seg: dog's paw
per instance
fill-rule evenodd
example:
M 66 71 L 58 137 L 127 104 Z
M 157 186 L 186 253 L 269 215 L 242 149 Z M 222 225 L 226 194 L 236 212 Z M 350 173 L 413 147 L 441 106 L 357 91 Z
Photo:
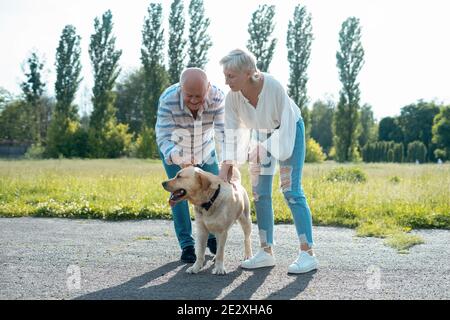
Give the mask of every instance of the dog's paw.
M 203 268 L 202 267 L 201 265 L 194 264 L 193 266 L 189 267 L 186 271 L 186 273 L 193 274 L 197 274 L 195 273 L 201 272 L 199 271 Z
M 213 268 L 212 273 L 212 274 L 217 275 L 225 275 L 227 272 L 223 265 L 221 266 L 217 265 Z

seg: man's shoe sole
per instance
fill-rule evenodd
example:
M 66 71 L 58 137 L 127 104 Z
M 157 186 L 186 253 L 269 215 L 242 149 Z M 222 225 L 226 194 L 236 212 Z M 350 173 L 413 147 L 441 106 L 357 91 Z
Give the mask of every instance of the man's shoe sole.
M 184 263 L 194 263 L 197 261 L 195 260 L 190 259 L 188 260 L 184 259 L 180 259 L 180 261 L 182 261 Z

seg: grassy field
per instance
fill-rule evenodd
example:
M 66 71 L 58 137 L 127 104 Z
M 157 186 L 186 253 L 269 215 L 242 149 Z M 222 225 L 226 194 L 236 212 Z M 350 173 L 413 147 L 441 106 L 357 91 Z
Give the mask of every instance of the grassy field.
M 332 162 L 321 164 L 305 164 L 303 184 L 313 216 L 313 225 L 329 225 L 356 228 L 357 235 L 386 238 L 386 244 L 404 253 L 411 246 L 422 242 L 421 238 L 409 233 L 414 228 L 435 228 L 450 229 L 450 165 L 382 164 L 350 164 L 342 165 Z M 0 216 L 9 217 L 24 216 L 117 219 L 171 218 L 167 192 L 162 189 L 161 183 L 166 177 L 160 162 L 153 160 L 120 159 L 116 160 L 80 160 L 0 161 Z M 291 215 L 278 188 L 278 174 L 274 184 L 275 223 L 292 223 Z M 366 177 L 365 181 L 345 180 L 345 173 L 354 171 Z M 244 184 L 251 195 L 250 181 L 247 168 L 241 168 Z M 254 209 L 252 205 L 253 220 L 255 218 Z

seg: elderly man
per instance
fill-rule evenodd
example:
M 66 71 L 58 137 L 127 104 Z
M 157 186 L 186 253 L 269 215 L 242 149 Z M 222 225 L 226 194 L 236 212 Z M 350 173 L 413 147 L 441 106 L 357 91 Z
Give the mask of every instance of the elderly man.
M 180 82 L 171 86 L 164 91 L 159 100 L 156 127 L 156 136 L 161 158 L 168 177 L 173 178 L 181 168 L 193 165 L 217 175 L 219 171 L 215 148 L 214 135 L 219 144 L 223 143 L 224 131 L 224 95 L 222 91 L 209 83 L 206 73 L 198 68 L 189 68 L 184 70 L 180 78 Z M 171 204 L 175 230 L 182 251 L 181 261 L 188 263 L 194 263 L 196 259 L 188 202 L 186 200 L 174 205 Z M 216 238 L 210 234 L 208 241 L 208 247 L 212 254 L 216 254 Z

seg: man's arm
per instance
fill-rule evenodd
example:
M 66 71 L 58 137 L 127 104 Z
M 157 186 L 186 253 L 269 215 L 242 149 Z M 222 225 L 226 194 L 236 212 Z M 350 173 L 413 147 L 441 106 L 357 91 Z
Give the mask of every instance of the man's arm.
M 159 149 L 163 155 L 165 162 L 170 165 L 173 164 L 171 154 L 176 147 L 175 143 L 171 139 L 172 133 L 176 127 L 170 108 L 166 105 L 162 99 L 159 100 L 157 115 L 157 120 L 155 128 L 156 136 L 156 141 Z

